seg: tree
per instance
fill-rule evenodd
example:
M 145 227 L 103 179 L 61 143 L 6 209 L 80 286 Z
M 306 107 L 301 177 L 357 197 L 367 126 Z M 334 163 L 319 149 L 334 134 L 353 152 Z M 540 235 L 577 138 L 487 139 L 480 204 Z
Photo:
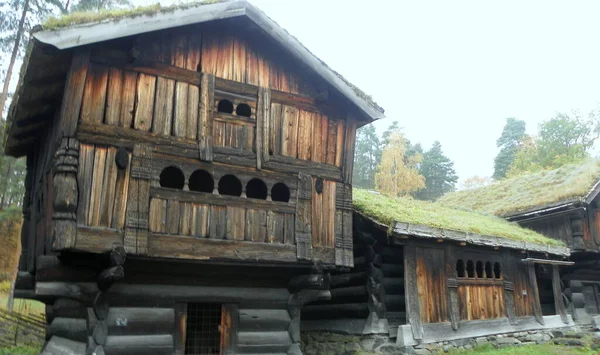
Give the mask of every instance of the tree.
M 394 197 L 399 196 L 407 196 L 421 189 L 425 186 L 425 179 L 419 172 L 416 166 L 422 159 L 421 155 L 417 154 L 407 159 L 407 142 L 400 130 L 396 127 L 387 137 L 387 143 L 383 150 L 380 164 L 377 167 L 377 172 L 375 176 L 375 183 L 378 190 L 386 194 Z
M 381 144 L 374 126 L 370 124 L 359 129 L 357 133 L 353 175 L 353 184 L 358 187 L 370 189 L 373 189 L 375 185 L 375 175 L 377 166 L 381 158 Z
M 477 175 L 475 175 L 471 177 L 464 180 L 460 185 L 459 190 L 474 189 L 490 185 L 493 181 L 488 177 L 481 176 Z
M 521 144 L 526 136 L 526 126 L 525 121 L 519 120 L 515 118 L 507 118 L 503 131 L 496 144 L 500 149 L 500 151 L 494 160 L 494 173 L 492 177 L 497 180 L 505 177 L 510 167 L 513 162 Z
M 422 200 L 427 200 L 434 201 L 443 195 L 448 192 L 454 191 L 458 178 L 453 167 L 453 162 L 443 154 L 440 141 L 435 141 L 430 149 L 423 154 L 423 158 L 419 170 L 420 174 L 425 178 L 425 188 L 417 192 L 415 197 Z

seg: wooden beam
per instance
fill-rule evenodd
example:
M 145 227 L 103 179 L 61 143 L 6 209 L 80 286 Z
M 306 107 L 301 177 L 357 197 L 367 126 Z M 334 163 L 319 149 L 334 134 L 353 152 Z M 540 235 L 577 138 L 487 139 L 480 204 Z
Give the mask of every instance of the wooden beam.
M 535 270 L 535 264 L 529 262 L 528 266 L 529 282 L 533 293 L 532 298 L 534 315 L 536 320 L 539 324 L 544 325 L 542 310 L 540 301 L 539 292 L 536 275 Z
M 561 320 L 566 324 L 568 324 L 568 319 L 565 305 L 561 290 L 559 270 L 556 264 L 552 266 L 552 283 L 555 306 L 556 313 L 561 316 Z
M 414 340 L 419 340 L 423 338 L 423 326 L 421 320 L 421 316 L 417 283 L 416 264 L 416 247 L 413 245 L 407 245 L 404 249 L 404 278 L 406 281 L 406 287 L 405 291 L 406 297 L 405 306 L 408 313 L 408 321 L 411 326 Z
M 84 48 L 76 49 L 73 55 L 72 63 L 67 76 L 60 114 L 60 131 L 62 137 L 74 137 L 75 135 L 81 107 L 82 103 L 83 95 L 90 55 L 89 48 L 85 47 Z
M 550 260 L 548 259 L 527 258 L 526 258 L 525 259 L 521 259 L 522 262 L 536 264 L 544 264 L 560 266 L 571 266 L 575 264 L 575 262 L 571 261 Z

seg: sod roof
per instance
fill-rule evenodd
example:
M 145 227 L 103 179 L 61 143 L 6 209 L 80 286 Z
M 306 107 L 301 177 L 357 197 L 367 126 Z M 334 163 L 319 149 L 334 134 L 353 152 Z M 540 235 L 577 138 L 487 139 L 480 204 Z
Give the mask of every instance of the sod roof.
M 557 169 L 537 172 L 502 180 L 481 188 L 459 191 L 447 194 L 437 201 L 442 204 L 505 217 L 531 212 L 578 202 L 584 202 L 597 193 L 596 189 L 600 180 L 600 160 L 590 159 L 578 164 L 567 165 Z
M 549 238 L 531 230 L 521 227 L 516 224 L 495 216 L 461 210 L 435 203 L 416 200 L 409 198 L 391 198 L 378 193 L 359 189 L 353 189 L 353 202 L 354 210 L 360 214 L 388 227 L 391 234 L 405 234 L 435 238 L 457 240 L 492 246 L 503 246 L 526 250 L 543 251 L 564 255 L 568 253 L 563 242 Z

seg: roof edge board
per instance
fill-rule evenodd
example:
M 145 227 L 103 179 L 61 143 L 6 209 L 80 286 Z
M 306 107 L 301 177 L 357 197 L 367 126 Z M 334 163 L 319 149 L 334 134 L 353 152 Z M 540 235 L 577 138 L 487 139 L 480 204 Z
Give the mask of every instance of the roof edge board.
M 60 49 L 66 49 L 101 42 L 108 40 L 160 30 L 216 20 L 242 16 L 246 14 L 247 3 L 243 1 L 235 1 L 205 5 L 184 9 L 176 9 L 168 12 L 137 16 L 132 18 L 114 19 L 109 19 L 105 21 L 78 25 L 61 29 L 36 32 L 32 35 L 41 42 L 52 45 Z

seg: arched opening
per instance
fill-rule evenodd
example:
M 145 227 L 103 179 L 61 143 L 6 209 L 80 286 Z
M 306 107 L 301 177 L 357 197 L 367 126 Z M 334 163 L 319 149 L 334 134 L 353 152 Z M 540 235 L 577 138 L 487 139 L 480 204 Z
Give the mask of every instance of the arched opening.
M 233 113 L 234 107 L 232 102 L 228 100 L 224 99 L 218 102 L 218 104 L 217 108 L 218 112 L 226 113 L 231 114 Z
M 484 270 L 483 263 L 481 261 L 477 261 L 476 266 L 476 270 L 477 278 L 483 278 L 484 276 L 483 274 Z
M 459 259 L 456 264 L 456 271 L 457 277 L 461 277 L 459 278 L 465 277 L 465 265 L 463 260 L 461 259 Z
M 502 275 L 501 272 L 501 266 L 499 262 L 495 262 L 494 265 L 494 276 L 496 279 L 500 279 Z
M 194 191 L 212 193 L 214 188 L 214 181 L 210 173 L 204 170 L 195 170 L 191 175 L 189 179 L 188 185 L 190 191 Z
M 474 264 L 472 260 L 468 260 L 467 262 L 466 269 L 467 273 L 467 277 L 472 278 L 474 277 Z
M 265 183 L 261 180 L 257 178 L 253 178 L 247 183 L 246 188 L 246 196 L 249 198 L 266 200 L 267 196 L 267 187 Z
M 492 278 L 494 277 L 493 274 L 491 261 L 490 263 L 489 261 L 485 263 L 485 277 L 488 278 Z
M 243 103 L 239 104 L 238 104 L 236 108 L 236 114 L 239 116 L 251 117 L 252 111 L 251 107 L 247 104 Z
M 163 169 L 160 175 L 160 186 L 166 188 L 179 189 L 183 189 L 185 182 L 185 178 L 183 173 L 178 167 L 170 166 L 164 169 Z
M 282 183 L 277 183 L 272 187 L 271 192 L 271 197 L 273 201 L 284 202 L 289 202 L 290 198 L 290 191 L 288 187 L 284 184 Z
M 242 185 L 239 179 L 233 175 L 225 175 L 219 180 L 218 187 L 218 191 L 220 195 L 241 196 L 242 190 Z

